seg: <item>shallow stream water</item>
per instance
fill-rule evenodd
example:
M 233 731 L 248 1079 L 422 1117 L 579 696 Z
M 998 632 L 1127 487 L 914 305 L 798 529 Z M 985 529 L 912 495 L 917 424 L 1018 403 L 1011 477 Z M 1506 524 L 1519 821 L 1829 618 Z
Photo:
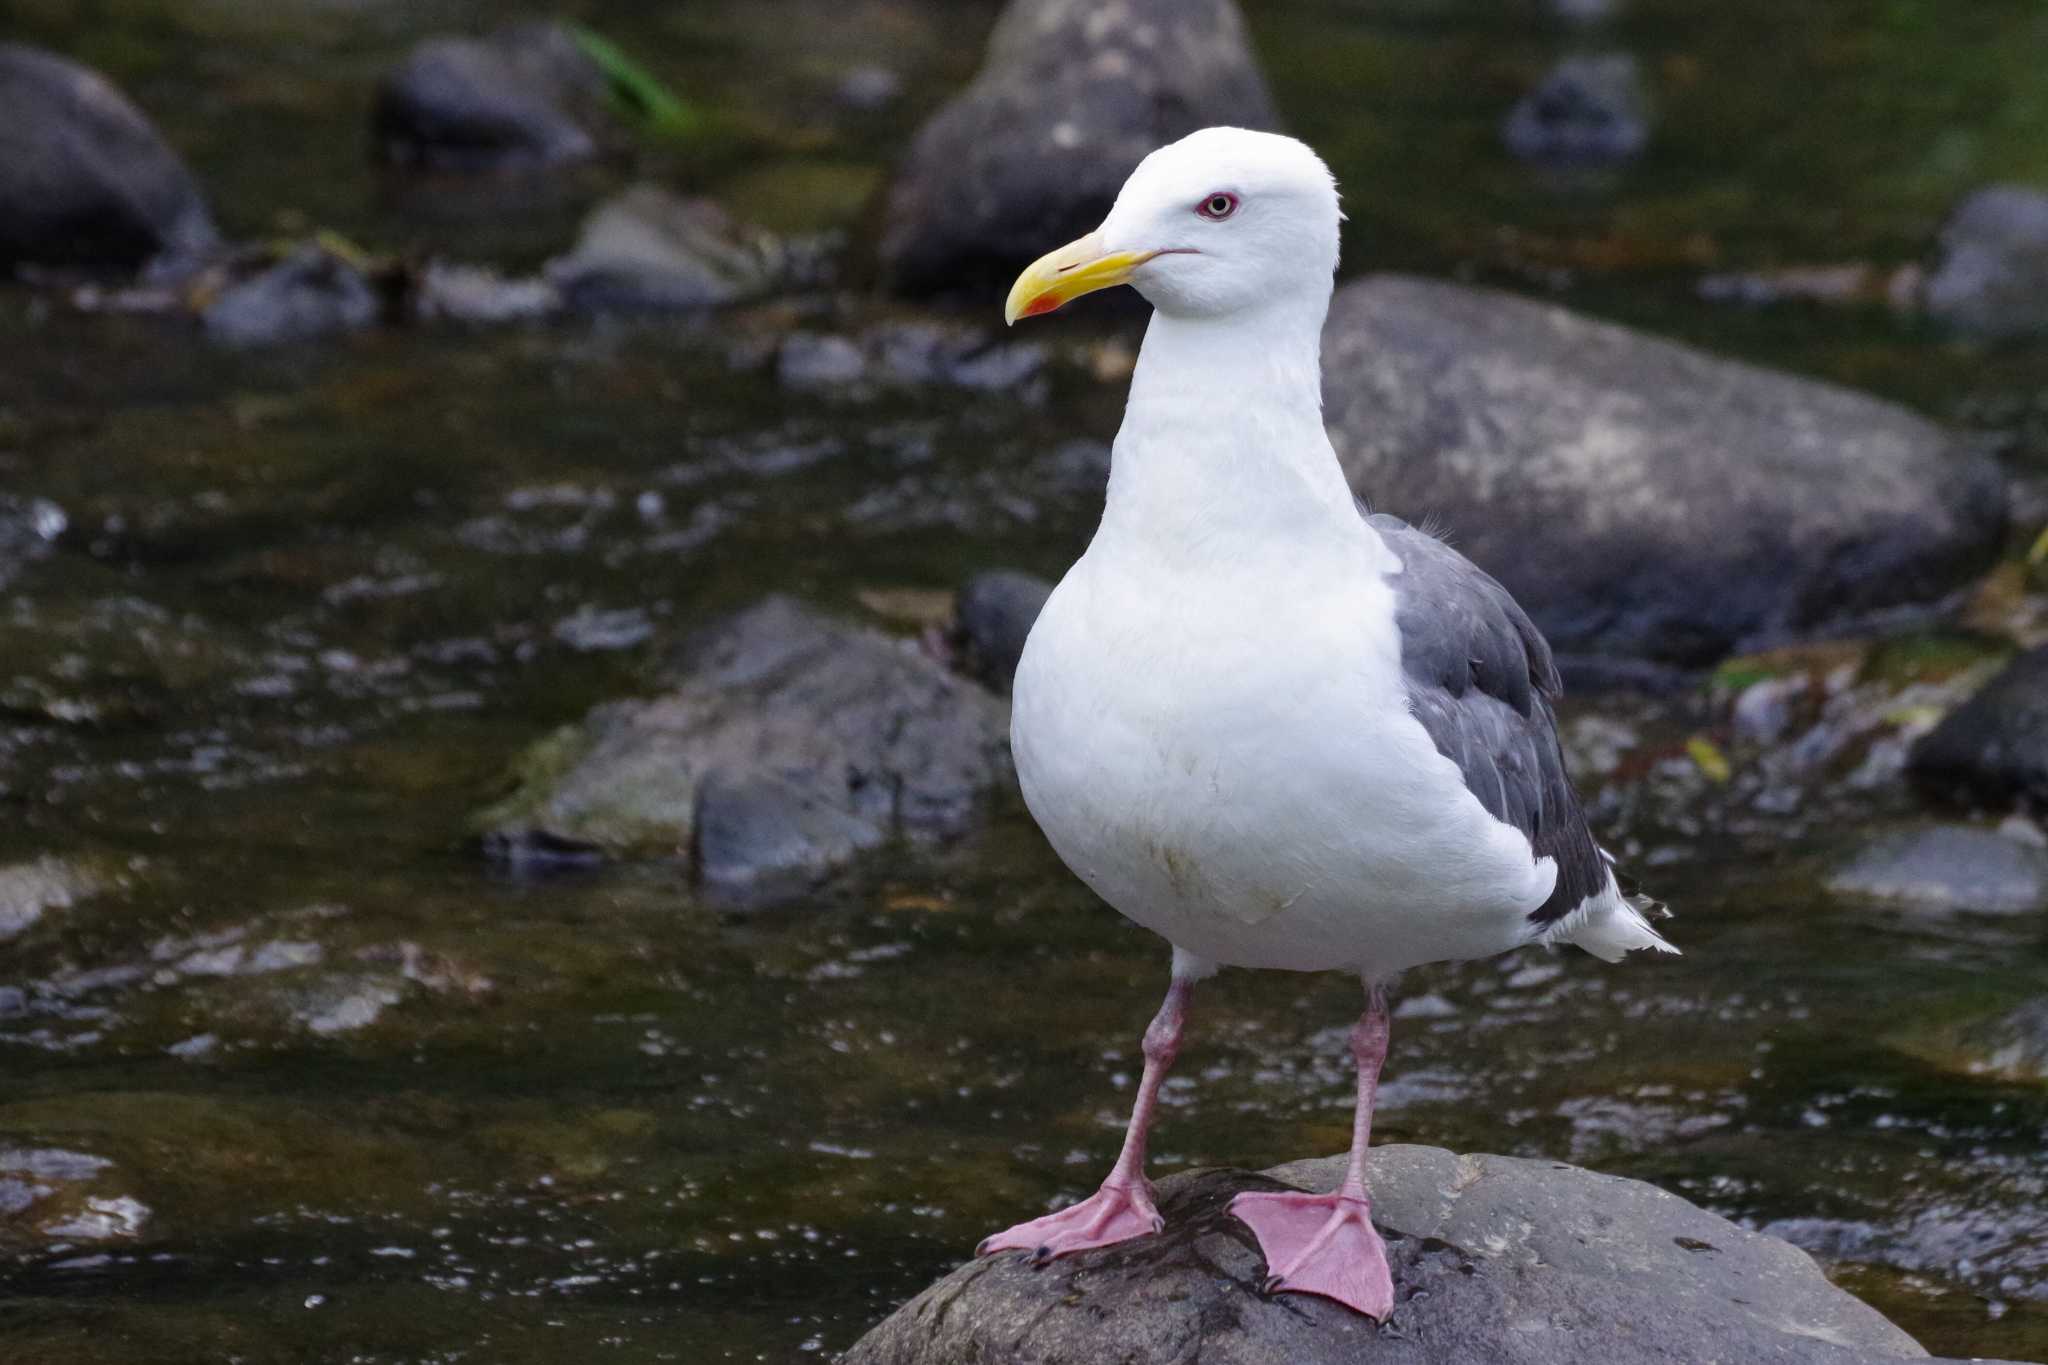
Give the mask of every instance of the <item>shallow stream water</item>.
M 777 589 L 849 610 L 949 588 L 965 569 L 1010 564 L 1054 574 L 1084 543 L 1096 507 L 1085 446 L 1114 431 L 1118 389 L 1054 360 L 1041 398 L 912 388 L 860 399 L 784 393 L 746 340 L 779 316 L 375 333 L 277 352 L 228 354 L 159 319 L 75 315 L 45 294 L 0 292 L 0 488 L 63 509 L 58 548 L 0 587 L 0 866 L 40 865 L 68 889 L 0 951 L 0 1178 L 77 1188 L 67 1234 L 0 1218 L 0 1359 L 23 1362 L 769 1360 L 828 1357 L 997 1228 L 1091 1186 L 1114 1153 L 1165 955 L 1071 880 L 1014 807 L 955 848 L 887 856 L 812 904 L 747 916 L 697 902 L 671 865 L 522 880 L 478 857 L 468 827 L 523 746 L 600 700 L 645 688 L 649 656 L 678 630 Z M 1702 273 L 1817 262 L 1914 260 L 1956 195 L 1987 179 L 2048 177 L 2048 19 L 2032 0 L 1694 4 L 1643 0 L 1598 34 L 1483 0 L 1257 0 L 1252 22 L 1283 110 L 1331 155 L 1349 194 L 1348 270 L 1394 265 L 1548 291 L 1586 309 L 1880 392 L 2025 445 L 2048 427 L 2048 347 L 1963 348 L 1882 310 L 1739 312 L 1698 301 Z M 1688 955 L 1621 967 L 1538 953 L 1415 973 L 1403 986 L 1380 1137 L 1571 1160 L 1654 1182 L 1800 1244 L 1937 1352 L 2048 1360 L 2048 1091 L 1949 1075 L 1908 1050 L 1916 1022 L 2048 991 L 2048 925 L 2036 919 L 1917 918 L 1825 901 L 1811 860 L 1905 796 L 1880 791 L 1812 817 L 1699 826 L 1605 799 Z M 333 227 L 371 246 L 527 266 L 565 245 L 581 207 L 627 174 L 610 166 L 518 210 L 379 182 L 362 157 L 369 81 L 418 34 L 490 19 L 475 1 L 10 0 L 8 28 L 107 68 L 185 149 L 233 236 Z M 642 166 L 783 230 L 859 229 L 891 148 L 973 67 L 992 6 L 921 0 L 643 5 L 567 4 L 727 120 L 727 146 L 648 154 Z M 1271 1163 L 1344 1146 L 1351 982 L 1231 973 L 1203 989 L 1156 1143 L 1156 1167 Z M 1545 185 L 1497 152 L 1498 112 L 1559 52 L 1614 43 L 1638 52 L 1658 87 L 1658 141 L 1641 171 Z M 831 89 L 862 61 L 898 69 L 905 96 L 874 115 L 837 108 Z M 813 321 L 853 327 L 888 310 L 856 298 L 813 305 Z M 1093 333 L 1085 318 L 1040 333 L 1055 351 Z

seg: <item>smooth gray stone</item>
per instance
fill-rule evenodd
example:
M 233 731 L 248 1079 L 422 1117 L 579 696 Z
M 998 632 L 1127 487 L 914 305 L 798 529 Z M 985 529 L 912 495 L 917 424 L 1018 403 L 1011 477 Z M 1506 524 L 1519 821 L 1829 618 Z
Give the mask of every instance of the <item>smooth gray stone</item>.
M 1168 1365 L 1198 1359 L 1206 1365 L 1835 1365 L 1926 1356 L 1911 1337 L 1855 1297 L 1831 1285 L 1811 1258 L 1789 1243 L 1751 1232 L 1651 1185 L 1555 1163 L 1395 1145 L 1373 1149 L 1369 1173 L 1377 1224 L 1387 1238 L 1396 1291 L 1394 1315 L 1382 1326 L 1319 1297 L 1263 1294 L 1266 1267 L 1248 1228 L 1227 1215 L 1228 1200 L 1240 1189 L 1331 1188 L 1342 1174 L 1342 1158 L 1293 1163 L 1262 1175 L 1226 1170 L 1189 1173 L 1160 1182 L 1166 1233 L 1032 1267 L 1022 1251 L 971 1261 L 907 1303 L 851 1349 L 842 1365 L 1100 1365 Z
M 887 191 L 878 251 L 885 283 L 898 292 L 916 295 L 1009 280 L 1023 264 L 1098 225 L 1130 172 L 1148 151 L 1209 125 L 1276 128 L 1277 117 L 1234 0 L 1010 0 L 996 24 L 983 66 L 970 85 L 923 125 Z
M 1436 528 L 1513 593 L 1561 654 L 1621 656 L 1699 668 L 1750 647 L 1932 610 L 1995 563 L 2004 539 L 2007 487 L 1996 460 L 1922 417 L 1859 393 L 1737 362 L 1500 291 L 1379 274 L 1338 289 L 1324 337 L 1324 394 L 1332 439 L 1354 488 L 1372 507 Z

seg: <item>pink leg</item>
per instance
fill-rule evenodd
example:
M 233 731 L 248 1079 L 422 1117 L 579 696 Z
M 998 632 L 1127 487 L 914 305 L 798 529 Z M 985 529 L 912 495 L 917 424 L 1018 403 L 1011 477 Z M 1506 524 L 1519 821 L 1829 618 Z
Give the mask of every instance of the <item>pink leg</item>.
M 1178 1052 L 1183 1034 L 1185 1007 L 1194 982 L 1188 977 L 1174 976 L 1164 1002 L 1143 1037 L 1144 1069 L 1122 1151 L 1112 1170 L 1096 1194 L 1072 1206 L 990 1236 L 977 1247 L 978 1256 L 1019 1247 L 1033 1252 L 1037 1261 L 1155 1233 L 1164 1228 L 1144 1172 L 1148 1135 L 1160 1087 Z
M 1368 1005 L 1350 1039 L 1359 1077 L 1353 1140 L 1346 1177 L 1338 1190 L 1324 1195 L 1286 1192 L 1238 1194 L 1231 1204 L 1231 1213 L 1251 1227 L 1264 1253 L 1269 1271 L 1268 1292 L 1304 1292 L 1330 1298 L 1382 1322 L 1393 1310 L 1393 1284 L 1382 1240 L 1372 1226 L 1364 1170 L 1378 1079 L 1387 1051 L 1390 1027 L 1384 992 L 1374 986 L 1368 990 Z

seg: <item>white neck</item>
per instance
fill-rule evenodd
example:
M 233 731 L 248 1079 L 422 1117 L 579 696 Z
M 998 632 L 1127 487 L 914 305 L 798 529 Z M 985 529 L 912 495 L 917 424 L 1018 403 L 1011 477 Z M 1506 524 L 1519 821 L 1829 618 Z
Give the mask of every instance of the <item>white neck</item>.
M 1229 549 L 1240 542 L 1355 528 L 1358 521 L 1354 503 L 1321 421 L 1320 336 L 1329 301 L 1325 290 L 1276 298 L 1257 311 L 1207 319 L 1153 314 L 1134 373 L 1124 421 L 1114 447 L 1102 532 L 1186 548 Z

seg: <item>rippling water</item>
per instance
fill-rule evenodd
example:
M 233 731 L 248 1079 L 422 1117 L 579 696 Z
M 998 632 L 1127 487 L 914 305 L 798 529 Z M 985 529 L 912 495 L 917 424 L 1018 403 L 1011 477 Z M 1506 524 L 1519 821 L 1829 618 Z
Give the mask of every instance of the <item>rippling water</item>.
M 0 481 L 63 510 L 58 548 L 0 589 L 0 866 L 17 869 L 21 930 L 0 954 L 0 1356 L 46 1362 L 792 1359 L 835 1351 L 995 1228 L 1091 1186 L 1114 1153 L 1165 955 L 1074 884 L 1014 808 L 940 855 L 889 856 L 812 905 L 747 917 L 697 904 L 669 865 L 527 882 L 494 874 L 471 850 L 467 823 L 523 745 L 599 700 L 642 689 L 647 654 L 680 628 L 779 588 L 853 611 L 864 589 L 941 589 L 984 564 L 1057 571 L 1088 533 L 1092 448 L 1113 431 L 1119 394 L 1061 358 L 1078 331 L 1052 333 L 1043 401 L 914 388 L 857 401 L 781 393 L 746 340 L 781 325 L 773 309 L 720 324 L 589 323 L 496 332 L 379 333 L 290 352 L 227 357 L 148 319 L 77 317 L 17 289 L 0 294 Z M 2048 937 L 2039 919 L 1915 918 L 1830 903 L 1814 890 L 1811 861 L 1897 794 L 1832 797 L 1821 812 L 1702 820 L 1620 789 L 1600 806 L 1679 918 L 1684 959 L 1615 968 L 1542 952 L 1415 973 L 1403 986 L 1381 1136 L 1566 1159 L 1655 1182 L 1800 1243 L 1939 1351 L 2048 1357 L 2048 1093 L 1948 1075 L 1911 1051 L 1919 1025 L 2048 988 Z M 1255 27 L 1297 128 L 1329 147 L 1350 190 L 1352 261 L 1471 272 L 1896 395 L 1947 418 L 2026 411 L 2048 387 L 2042 347 L 1965 353 L 1880 314 L 1718 313 L 1692 295 L 1700 269 L 1914 255 L 1953 193 L 1989 176 L 2047 175 L 2041 87 L 2017 55 L 2046 40 L 2030 4 L 1772 6 L 1640 4 L 1617 33 L 1659 72 L 1665 138 L 1640 174 L 1544 194 L 1493 153 L 1493 118 L 1565 39 L 1518 8 L 1293 0 L 1259 8 Z M 481 15 L 468 4 L 122 4 L 87 24 L 54 2 L 22 6 L 23 30 L 115 70 L 187 149 L 235 233 L 331 223 L 374 243 L 527 263 L 555 248 L 612 171 L 509 219 L 397 196 L 359 165 L 364 82 L 416 33 Z M 786 229 L 853 224 L 887 150 L 974 62 L 936 4 L 874 3 L 574 8 L 742 117 L 746 152 L 656 165 Z M 1203 988 L 1156 1142 L 1158 1167 L 1270 1163 L 1345 1145 L 1350 1091 L 1341 1037 L 1358 1003 L 1344 980 L 1232 973 Z M 855 60 L 895 62 L 910 81 L 901 106 L 874 116 L 836 114 L 822 92 Z M 1702 704 L 1682 697 L 1639 726 L 1697 724 Z M 863 325 L 882 310 L 854 301 L 820 325 Z

